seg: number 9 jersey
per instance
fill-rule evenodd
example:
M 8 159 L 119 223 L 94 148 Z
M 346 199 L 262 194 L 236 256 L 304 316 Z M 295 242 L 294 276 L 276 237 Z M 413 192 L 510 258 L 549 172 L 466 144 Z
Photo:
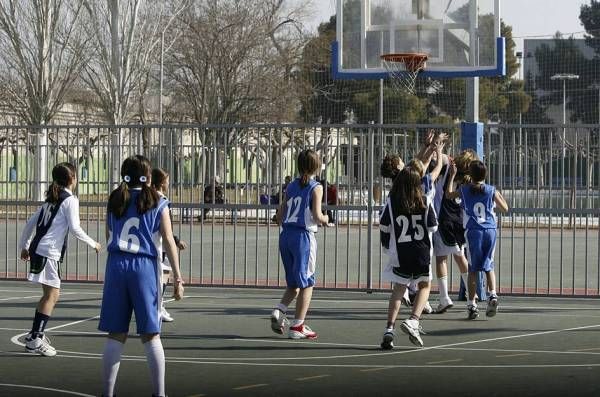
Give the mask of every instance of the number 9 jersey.
M 487 184 L 476 185 L 477 190 L 473 189 L 474 185 L 469 184 L 460 186 L 458 190 L 462 201 L 463 215 L 463 224 L 464 228 L 469 230 L 478 229 L 496 229 L 497 225 L 496 215 L 494 211 L 495 205 L 495 187 Z M 479 193 L 479 187 L 483 188 Z
M 160 221 L 162 210 L 168 206 L 169 200 L 159 200 L 156 206 L 143 214 L 139 214 L 137 209 L 136 202 L 141 190 L 135 189 L 131 189 L 130 203 L 124 214 L 121 218 L 116 218 L 112 213 L 108 213 L 107 220 L 107 225 L 109 229 L 109 238 L 107 246 L 108 253 L 128 253 L 138 255 L 142 255 L 153 258 L 159 258 L 162 253 L 160 234 Z

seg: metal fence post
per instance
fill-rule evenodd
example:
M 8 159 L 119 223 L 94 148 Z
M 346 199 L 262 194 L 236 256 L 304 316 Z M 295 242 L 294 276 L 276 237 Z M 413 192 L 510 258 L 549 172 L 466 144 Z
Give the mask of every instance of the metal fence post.
M 369 128 L 367 132 L 368 134 L 368 194 L 367 211 L 368 219 L 367 226 L 368 224 L 367 237 L 367 293 L 372 293 L 372 238 L 373 216 L 373 177 L 374 157 L 373 153 L 374 149 L 374 132 L 372 128 Z M 370 123 L 372 126 L 373 122 Z

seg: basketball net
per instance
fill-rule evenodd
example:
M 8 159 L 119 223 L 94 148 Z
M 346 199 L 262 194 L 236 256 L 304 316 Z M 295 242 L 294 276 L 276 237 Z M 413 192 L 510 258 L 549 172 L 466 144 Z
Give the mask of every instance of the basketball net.
M 414 95 L 416 82 L 419 73 L 425 68 L 428 57 L 426 54 L 416 53 L 400 53 L 396 54 L 385 54 L 380 57 L 384 67 L 388 72 L 393 85 L 395 89 L 401 92 L 407 92 Z

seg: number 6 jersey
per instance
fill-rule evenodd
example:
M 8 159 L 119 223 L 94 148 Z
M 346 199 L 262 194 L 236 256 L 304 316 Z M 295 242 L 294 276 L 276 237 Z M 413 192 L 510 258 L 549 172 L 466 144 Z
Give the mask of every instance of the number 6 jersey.
M 127 253 L 146 256 L 154 258 L 158 258 L 162 251 L 160 236 L 160 219 L 162 210 L 168 206 L 168 200 L 159 200 L 156 207 L 149 210 L 142 214 L 138 213 L 137 207 L 136 203 L 141 190 L 136 188 L 130 190 L 131 194 L 129 203 L 124 215 L 120 218 L 116 218 L 114 214 L 108 212 L 107 219 L 107 226 L 109 229 L 109 240 L 107 246 L 107 251 L 111 253 Z
M 437 222 L 430 197 L 423 196 L 424 208 L 409 214 L 394 214 L 391 197 L 388 197 L 380 220 L 380 235 L 382 247 L 388 258 L 388 269 L 383 272 L 388 273 L 386 277 L 389 281 L 401 283 L 422 278 L 430 278 L 430 265 L 433 252 L 432 235 L 437 229 Z

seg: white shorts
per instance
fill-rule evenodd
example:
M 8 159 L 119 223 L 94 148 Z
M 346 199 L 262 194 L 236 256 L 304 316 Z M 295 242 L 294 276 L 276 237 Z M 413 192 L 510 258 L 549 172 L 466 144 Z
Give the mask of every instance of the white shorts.
M 61 282 L 59 274 L 59 265 L 58 261 L 52 259 L 46 258 L 46 263 L 43 269 L 40 273 L 28 273 L 28 279 L 29 281 L 38 283 L 50 286 L 56 288 L 60 289 L 61 285 Z
M 401 277 L 393 272 L 393 265 L 389 262 L 384 268 L 381 275 L 384 280 L 393 283 L 408 286 L 412 284 L 417 285 L 421 282 L 430 282 L 432 279 L 431 263 L 429 269 L 429 275 L 421 277 L 414 279 Z
M 168 258 L 165 255 L 165 258 L 163 262 L 161 264 L 161 268 L 163 272 L 171 272 L 172 270 L 172 268 Z
M 449 246 L 444 243 L 438 231 L 433 234 L 433 246 L 434 256 L 438 257 L 443 256 L 456 255 L 454 254 L 464 255 L 464 247 L 461 247 L 458 245 Z

